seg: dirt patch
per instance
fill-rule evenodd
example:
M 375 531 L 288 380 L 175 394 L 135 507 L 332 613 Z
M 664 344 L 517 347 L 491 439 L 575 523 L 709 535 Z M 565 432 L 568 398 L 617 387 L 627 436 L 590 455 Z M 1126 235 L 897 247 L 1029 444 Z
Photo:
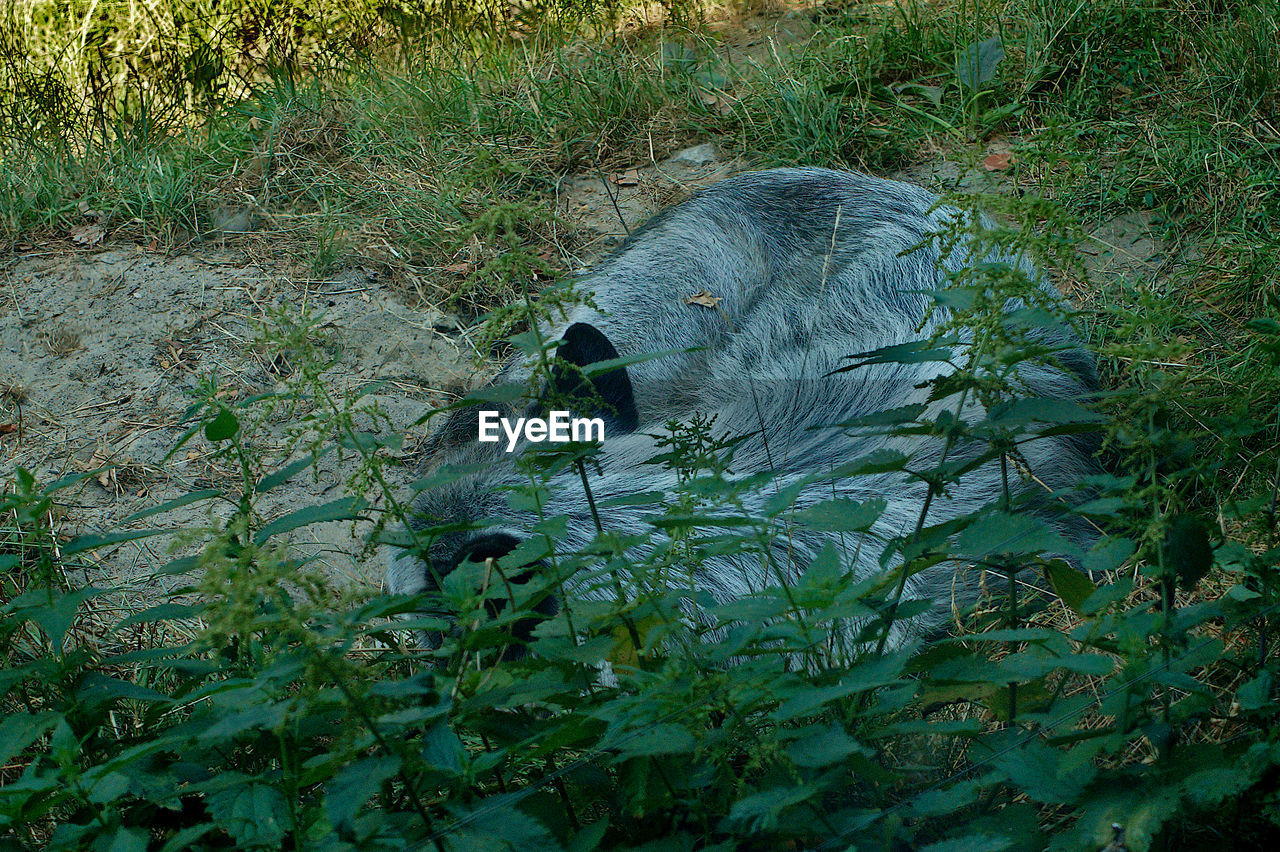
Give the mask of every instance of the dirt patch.
M 221 488 L 238 495 L 237 475 L 212 463 L 213 446 L 199 434 L 168 462 L 164 459 L 189 426 L 181 421 L 198 383 L 212 376 L 228 401 L 277 390 L 293 367 L 253 345 L 259 326 L 277 309 L 321 311 L 336 363 L 326 374 L 326 384 L 337 397 L 384 383 L 363 401 L 380 405 L 390 423 L 364 418 L 369 430 L 405 432 L 409 451 L 424 428 L 411 426 L 438 397 L 443 382 L 464 380 L 472 370 L 465 346 L 438 311 L 409 308 L 398 299 L 391 284 L 360 268 L 330 280 L 296 280 L 249 264 L 234 250 L 173 257 L 135 247 L 113 247 L 102 251 L 20 255 L 4 264 L 0 308 L 0 383 L 8 389 L 0 419 L 12 428 L 0 440 L 5 463 L 26 467 L 46 482 L 63 475 L 111 466 L 60 495 L 66 514 L 60 529 L 69 534 L 115 527 L 132 512 L 202 488 Z M 377 584 L 380 572 L 375 560 L 359 558 L 361 531 L 336 523 L 307 529 L 295 538 L 305 554 L 316 558 L 331 576 Z M 329 455 L 320 464 L 320 481 L 304 473 L 268 496 L 261 505 L 268 516 L 336 498 L 355 464 Z M 103 575 L 85 578 L 98 583 L 147 582 L 151 572 L 169 558 L 162 537 L 121 545 L 102 562 Z M 175 510 L 145 522 L 180 529 L 209 523 L 211 508 L 199 505 Z M 269 453 L 285 447 L 289 422 L 270 423 L 258 442 Z M 219 506 L 211 511 L 225 516 L 230 507 Z
M 619 172 L 573 177 L 563 183 L 557 200 L 558 214 L 574 223 L 581 250 L 577 259 L 581 266 L 587 266 L 622 242 L 626 236 L 663 208 L 686 199 L 696 190 L 713 184 L 744 169 L 740 161 L 723 161 L 713 143 L 704 143 L 678 152 L 666 160 Z

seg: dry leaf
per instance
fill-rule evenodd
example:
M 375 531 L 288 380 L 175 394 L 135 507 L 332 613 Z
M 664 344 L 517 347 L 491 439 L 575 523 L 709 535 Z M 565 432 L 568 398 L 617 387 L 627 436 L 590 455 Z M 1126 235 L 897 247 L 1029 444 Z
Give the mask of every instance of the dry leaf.
M 73 242 L 88 247 L 93 246 L 101 242 L 105 235 L 105 228 L 100 224 L 96 224 L 85 225 L 72 229 L 70 235 Z
M 637 186 L 639 183 L 639 176 L 638 169 L 630 169 L 624 172 L 618 173 L 613 176 L 613 182 L 620 187 L 626 187 Z
M 1006 170 L 1011 164 L 1013 160 L 1012 154 L 1005 152 L 989 154 L 983 161 L 983 166 L 989 171 L 999 171 Z
M 465 275 L 470 273 L 474 268 L 474 264 L 467 262 L 449 264 L 441 268 L 445 271 L 459 275 Z
M 684 303 L 690 305 L 697 305 L 710 308 L 714 308 L 722 301 L 722 297 L 718 297 L 711 294 L 707 290 L 702 290 L 694 294 L 683 299 Z
M 0 435 L 9 434 L 18 431 L 18 425 L 15 423 L 9 422 L 7 423 L 0 423 Z

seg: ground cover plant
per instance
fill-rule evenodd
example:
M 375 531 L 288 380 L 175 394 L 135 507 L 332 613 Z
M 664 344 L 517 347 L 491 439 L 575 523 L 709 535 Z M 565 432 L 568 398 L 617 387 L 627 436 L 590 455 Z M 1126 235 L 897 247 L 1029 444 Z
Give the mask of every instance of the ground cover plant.
M 558 573 L 515 588 L 476 565 L 431 602 L 338 587 L 285 542 L 310 523 L 371 518 L 370 544 L 405 543 L 401 437 L 380 432 L 372 388 L 344 390 L 327 381 L 336 354 L 322 315 L 299 308 L 274 314 L 253 343 L 268 362 L 292 365 L 260 395 L 228 395 L 215 371 L 193 378 L 184 434 L 172 454 L 203 446 L 237 476 L 130 515 L 118 528 L 67 536 L 69 491 L 98 472 L 12 470 L 0 501 L 1 606 L 0 832 L 17 848 L 808 848 L 1053 849 L 1259 847 L 1279 822 L 1274 708 L 1280 331 L 1274 269 L 1280 256 L 1280 8 L 1274 3 L 1116 2 L 803 6 L 804 37 L 752 51 L 739 37 L 763 10 L 557 5 L 7 3 L 0 33 L 0 238 L 16 253 L 111 240 L 179 246 L 217 235 L 322 274 L 353 264 L 378 265 L 412 297 L 449 303 L 491 343 L 543 351 L 521 331 L 563 291 L 548 285 L 586 252 L 551 203 L 567 175 L 614 176 L 708 138 L 751 163 L 849 166 L 884 173 L 951 161 L 954 204 L 997 212 L 1000 225 L 970 238 L 1024 250 L 1057 275 L 1101 361 L 1107 393 L 1092 410 L 1020 405 L 1014 367 L 1035 352 L 1033 314 L 1000 310 L 1028 284 L 1007 268 L 972 268 L 934 295 L 974 344 L 949 382 L 986 400 L 990 416 L 970 428 L 948 415 L 896 410 L 849 425 L 978 446 L 1018 477 L 1018 445 L 1047 433 L 1099 432 L 1108 468 L 1081 512 L 1103 532 L 1099 545 L 1068 565 L 1050 528 L 999 503 L 945 526 L 921 522 L 886 547 L 884 577 L 853 585 L 839 543 L 875 518 L 875 500 L 796 513 L 780 491 L 765 512 L 722 523 L 740 488 L 770 489 L 769 476 L 726 482 L 731 449 L 708 443 L 705 424 L 687 423 L 660 462 L 677 471 L 677 491 L 653 502 L 652 524 L 674 543 L 636 564 L 599 506 L 600 535 L 584 553 L 547 553 Z M 723 548 L 755 549 L 796 523 L 831 531 L 834 543 L 793 583 L 716 610 L 719 631 L 681 621 L 679 596 L 660 584 L 634 600 L 568 605 L 538 626 L 523 657 L 506 654 L 510 629 L 566 571 L 661 575 Z M 987 604 L 955 615 L 952 634 L 891 651 L 880 638 L 915 605 L 899 600 L 903 575 L 950 558 L 991 587 Z M 172 559 L 152 567 L 186 585 L 170 598 L 134 607 L 110 584 L 81 584 L 78 569 L 128 541 L 166 534 L 166 510 L 207 504 L 207 524 L 179 531 Z M 1090 264 L 1099 223 L 1138 219 L 1157 237 L 1161 258 L 1120 276 Z M 355 472 L 328 501 L 268 516 L 265 500 L 333 453 L 356 459 Z M 528 486 L 509 497 L 536 506 L 552 472 L 576 464 L 590 488 L 590 446 L 529 456 Z M 904 456 L 863 459 L 866 470 L 910 469 L 936 493 L 965 484 L 963 465 L 916 471 Z M 21 440 L 23 388 L 5 385 L 1 441 Z M 430 653 L 414 647 L 406 628 L 436 629 L 445 615 L 460 628 Z M 866 626 L 858 648 L 832 646 L 833 623 L 854 617 Z M 890 360 L 946 357 L 927 344 L 863 356 Z M 287 452 L 266 451 L 265 429 L 291 423 Z

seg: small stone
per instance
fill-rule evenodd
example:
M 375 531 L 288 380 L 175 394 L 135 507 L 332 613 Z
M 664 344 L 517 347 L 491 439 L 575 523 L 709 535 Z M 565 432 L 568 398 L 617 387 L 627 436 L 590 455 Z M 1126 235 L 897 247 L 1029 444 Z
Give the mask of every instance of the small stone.
M 456 332 L 461 330 L 462 326 L 461 322 L 457 316 L 453 314 L 442 314 L 433 320 L 432 326 L 434 330 L 441 332 Z
M 684 149 L 676 153 L 670 158 L 672 162 L 693 166 L 704 166 L 719 162 L 719 156 L 713 143 L 704 143 L 699 145 Z
M 247 233 L 254 230 L 254 216 L 251 208 L 247 206 L 235 205 L 220 205 L 212 210 L 210 214 L 210 223 L 215 230 L 225 233 Z

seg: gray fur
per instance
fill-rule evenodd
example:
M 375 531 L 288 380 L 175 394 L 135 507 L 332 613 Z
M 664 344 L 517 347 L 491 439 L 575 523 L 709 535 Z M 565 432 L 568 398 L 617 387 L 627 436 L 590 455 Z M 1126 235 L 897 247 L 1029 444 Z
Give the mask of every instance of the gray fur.
M 675 475 L 644 462 L 656 453 L 653 437 L 670 418 L 685 419 L 694 411 L 717 415 L 717 428 L 728 434 L 753 434 L 734 453 L 734 477 L 772 469 L 777 477 L 768 488 L 749 497 L 748 510 L 757 509 L 772 493 L 806 475 L 830 470 L 884 446 L 912 454 L 916 470 L 936 464 L 941 445 L 937 440 L 860 436 L 824 427 L 870 413 L 926 401 L 922 383 L 952 368 L 943 363 L 875 364 L 823 378 L 852 354 L 927 337 L 939 318 L 921 326 L 931 301 L 923 292 L 938 287 L 942 273 L 978 259 L 1018 263 L 1056 299 L 1057 293 L 1027 262 L 1004 257 L 966 258 L 963 247 L 940 261 L 935 243 L 902 255 L 945 226 L 954 209 L 931 210 L 938 198 L 920 187 L 848 172 L 801 167 L 749 173 L 724 181 L 655 217 L 580 282 L 601 310 L 581 307 L 548 334 L 560 334 L 571 323 L 586 322 L 601 330 L 622 356 L 699 346 L 700 351 L 645 361 L 628 368 L 641 425 L 632 433 L 607 435 L 600 457 L 604 471 L 590 482 L 598 503 L 623 494 L 672 489 Z M 437 461 L 485 464 L 484 473 L 421 494 L 415 506 L 424 525 L 499 517 L 502 531 L 519 538 L 535 520 L 511 510 L 497 486 L 520 481 L 500 446 L 475 442 L 474 413 L 456 412 L 435 439 Z M 885 570 L 879 561 L 884 541 L 911 531 L 924 503 L 925 485 L 898 472 L 820 483 L 800 492 L 797 509 L 837 496 L 861 500 L 883 498 L 889 505 L 865 541 L 841 540 L 857 580 Z M 908 579 L 905 598 L 928 598 L 943 604 L 896 631 L 894 643 L 942 627 L 952 600 L 963 605 L 977 598 L 977 574 L 945 563 Z M 1024 457 L 1039 483 L 1021 481 L 1019 488 L 1066 492 L 1095 467 L 1082 442 L 1065 438 L 1036 440 L 1023 446 Z M 1080 348 L 1059 359 L 1069 370 L 1027 362 L 1018 373 L 1031 397 L 1083 399 L 1095 389 L 1092 357 Z M 777 583 L 757 554 L 706 560 L 693 582 L 722 603 Z M 469 540 L 482 532 L 439 535 L 428 548 L 436 573 L 415 557 L 398 551 L 386 571 L 386 590 L 410 595 L 431 587 Z M 570 518 L 560 551 L 577 553 L 597 533 L 576 471 L 554 478 L 546 513 Z M 931 525 L 974 510 L 1000 495 L 1000 467 L 995 462 L 969 474 L 928 512 Z M 779 541 L 775 560 L 788 575 L 798 576 L 829 538 L 820 532 L 795 528 Z M 605 527 L 625 533 L 644 533 L 652 507 L 623 507 L 604 512 Z M 687 304 L 683 298 L 703 290 L 721 299 L 716 310 Z M 1045 341 L 1077 345 L 1066 326 L 1043 331 Z M 610 589 L 578 589 L 586 597 L 611 596 Z M 522 375 L 520 364 L 506 368 L 507 377 Z M 1088 534 L 1062 527 L 1081 542 Z

